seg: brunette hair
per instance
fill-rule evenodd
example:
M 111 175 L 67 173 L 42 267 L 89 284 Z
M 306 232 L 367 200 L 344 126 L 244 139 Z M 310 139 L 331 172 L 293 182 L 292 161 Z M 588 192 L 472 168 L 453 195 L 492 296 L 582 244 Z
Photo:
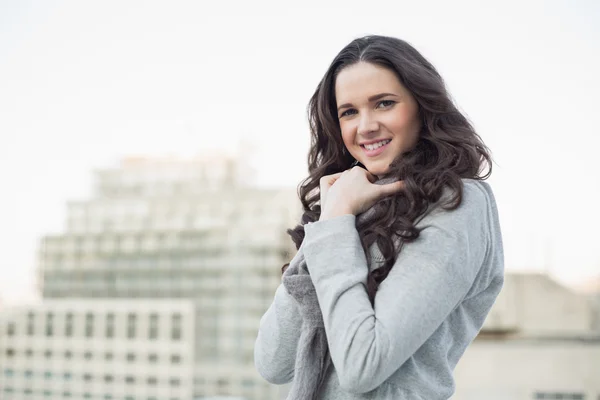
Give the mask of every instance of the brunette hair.
M 389 69 L 411 93 L 418 105 L 418 115 L 421 121 L 421 128 L 416 145 L 409 151 L 402 154 L 392 163 L 386 176 L 395 176 L 404 182 L 404 189 L 395 195 L 384 198 L 375 204 L 376 211 L 369 221 L 357 227 L 362 244 L 369 261 L 369 247 L 376 241 L 385 259 L 384 265 L 369 272 L 367 283 L 367 291 L 373 304 L 378 285 L 386 278 L 403 246 L 395 246 L 393 237 L 399 238 L 402 244 L 416 239 L 420 233 L 414 222 L 427 210 L 428 205 L 439 201 L 446 186 L 453 193 L 443 207 L 450 210 L 459 206 L 462 200 L 462 178 L 485 180 L 491 174 L 492 162 L 490 152 L 465 116 L 455 106 L 440 75 L 431 63 L 406 41 L 391 37 L 372 35 L 353 40 L 335 57 L 311 98 L 307 108 L 311 137 L 311 145 L 308 157 L 309 176 L 300 183 L 298 192 L 303 208 L 303 214 L 300 222 L 295 228 L 286 230 L 298 249 L 304 238 L 304 225 L 309 222 L 317 221 L 320 215 L 319 190 L 320 178 L 326 175 L 337 173 L 350 168 L 354 160 L 345 148 L 340 131 L 335 94 L 335 81 L 341 70 L 359 62 L 366 62 Z M 288 264 L 282 267 L 283 273 Z

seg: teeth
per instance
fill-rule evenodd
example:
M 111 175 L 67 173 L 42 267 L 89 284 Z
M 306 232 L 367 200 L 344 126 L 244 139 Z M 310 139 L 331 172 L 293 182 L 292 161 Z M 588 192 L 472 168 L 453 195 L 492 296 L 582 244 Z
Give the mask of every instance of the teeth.
M 366 149 L 371 151 L 376 149 L 390 142 L 390 140 L 385 140 L 372 144 L 365 145 L 365 147 Z

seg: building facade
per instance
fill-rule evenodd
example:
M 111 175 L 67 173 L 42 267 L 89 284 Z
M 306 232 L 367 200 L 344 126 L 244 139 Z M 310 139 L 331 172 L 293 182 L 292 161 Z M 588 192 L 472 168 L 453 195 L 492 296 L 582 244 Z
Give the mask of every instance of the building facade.
M 192 160 L 158 159 L 126 159 L 118 168 L 95 171 L 95 192 L 90 200 L 68 203 L 66 227 L 64 233 L 42 237 L 39 248 L 39 283 L 44 303 L 38 308 L 22 310 L 5 322 L 2 347 L 0 385 L 7 399 L 62 399 L 67 391 L 74 398 L 137 400 L 184 400 L 213 396 L 242 396 L 248 400 L 278 398 L 280 389 L 265 382 L 253 369 L 253 348 L 260 317 L 271 301 L 280 279 L 280 268 L 295 250 L 285 231 L 300 219 L 295 189 L 261 189 L 245 184 L 243 170 L 234 159 L 216 156 Z M 177 343 L 172 343 L 166 335 L 149 342 L 161 350 L 158 363 L 171 369 L 170 358 L 175 349 L 186 348 L 171 374 L 149 371 L 146 338 L 119 342 L 115 359 L 131 356 L 122 366 L 129 374 L 115 372 L 111 381 L 103 380 L 108 370 L 119 371 L 116 363 L 101 357 L 117 340 L 101 336 L 87 337 L 86 324 L 90 323 L 101 332 L 109 322 L 122 331 L 148 332 L 149 325 L 168 330 L 174 315 L 189 332 Z M 63 332 L 70 320 L 85 333 L 80 343 L 74 337 L 56 335 L 37 337 L 44 332 Z M 77 386 L 71 389 L 48 388 L 47 376 L 60 387 L 55 378 L 67 374 Z M 70 359 L 64 359 L 66 343 L 79 346 Z M 152 310 L 172 309 L 175 303 L 184 309 L 174 314 L 162 314 Z M 47 362 L 35 370 L 24 361 L 39 362 L 40 353 Z M 88 359 L 84 347 L 92 345 L 100 350 Z M 72 360 L 82 359 L 94 369 L 90 373 Z M 34 336 L 28 336 L 29 317 L 36 328 Z M 82 373 L 65 371 L 65 362 Z M 135 304 L 138 311 L 122 312 Z M 165 392 L 157 390 L 160 384 L 166 384 Z M 150 378 L 158 383 L 147 386 Z M 133 369 L 141 371 L 139 375 L 131 374 Z M 47 347 L 52 352 L 45 358 Z M 39 343 L 32 348 L 29 342 Z
M 194 344 L 195 340 L 194 323 L 195 310 L 193 302 L 186 300 L 95 300 L 79 299 L 75 302 L 68 300 L 49 300 L 37 306 L 15 309 L 3 315 L 3 330 L 0 341 L 1 399 L 127 399 L 156 399 L 183 400 L 193 398 Z
M 600 400 L 600 328 L 597 323 L 600 311 L 591 297 L 574 291 L 558 284 L 547 276 L 539 274 L 507 274 L 505 284 L 480 334 L 467 350 L 457 366 L 455 373 L 457 390 L 453 400 L 528 400 L 549 399 L 572 400 Z

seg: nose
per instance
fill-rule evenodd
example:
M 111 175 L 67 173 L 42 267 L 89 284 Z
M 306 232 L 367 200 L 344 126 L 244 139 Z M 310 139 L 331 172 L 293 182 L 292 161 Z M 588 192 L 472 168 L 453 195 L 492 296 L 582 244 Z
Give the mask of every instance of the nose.
M 372 132 L 377 132 L 379 128 L 379 124 L 370 112 L 366 112 L 361 113 L 357 129 L 357 134 L 362 136 L 367 135 Z

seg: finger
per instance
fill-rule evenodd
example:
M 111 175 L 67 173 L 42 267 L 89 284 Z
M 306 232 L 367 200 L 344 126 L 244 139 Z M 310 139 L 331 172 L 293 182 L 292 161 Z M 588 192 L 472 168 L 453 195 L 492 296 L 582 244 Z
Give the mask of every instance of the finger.
M 321 184 L 326 183 L 330 185 L 334 183 L 337 179 L 342 176 L 343 172 L 339 172 L 341 173 L 337 173 L 329 175 L 323 176 L 320 180 L 320 182 Z
M 319 188 L 320 192 L 320 203 L 322 208 L 324 208 L 326 201 L 328 189 L 342 176 L 342 173 L 335 173 L 337 174 L 328 175 L 321 177 L 320 182 Z
M 402 181 L 398 181 L 389 184 L 381 185 L 379 187 L 380 194 L 384 196 L 394 194 L 400 191 L 404 188 L 404 182 Z

